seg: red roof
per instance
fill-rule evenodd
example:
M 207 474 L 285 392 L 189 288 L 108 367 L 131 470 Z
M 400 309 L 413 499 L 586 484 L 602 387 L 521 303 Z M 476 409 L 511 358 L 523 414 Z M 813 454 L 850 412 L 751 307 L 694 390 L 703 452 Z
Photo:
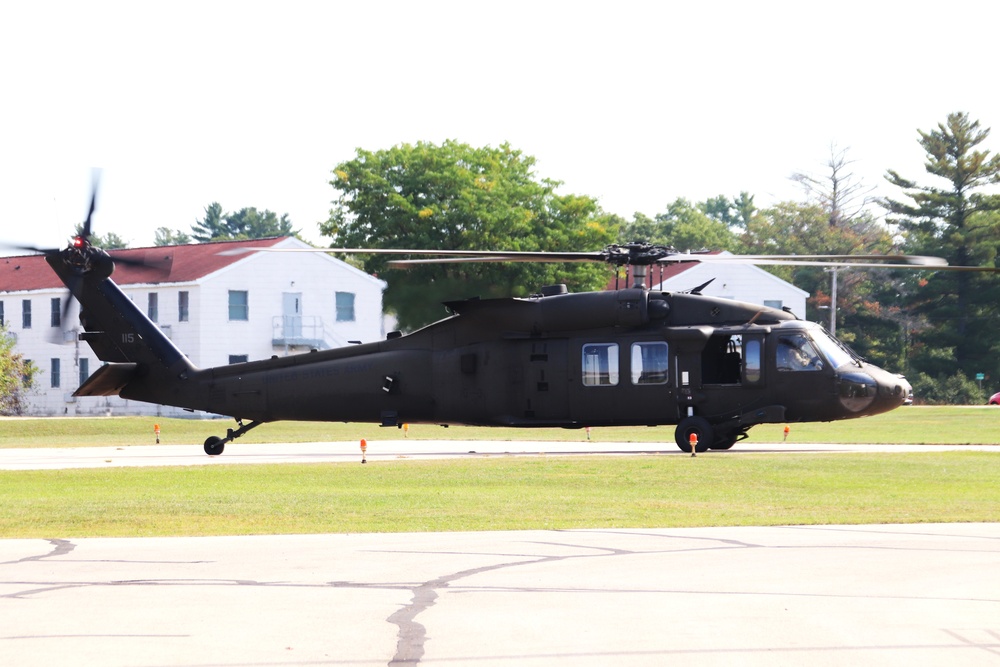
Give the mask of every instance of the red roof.
M 199 279 L 245 258 L 245 254 L 219 255 L 226 248 L 237 246 L 242 248 L 271 247 L 289 237 L 274 238 L 115 250 L 110 251 L 111 256 L 144 261 L 161 267 L 141 266 L 117 263 L 113 276 L 114 282 L 120 285 L 189 282 Z M 64 286 L 41 255 L 0 257 L 0 292 L 12 292 L 58 288 Z

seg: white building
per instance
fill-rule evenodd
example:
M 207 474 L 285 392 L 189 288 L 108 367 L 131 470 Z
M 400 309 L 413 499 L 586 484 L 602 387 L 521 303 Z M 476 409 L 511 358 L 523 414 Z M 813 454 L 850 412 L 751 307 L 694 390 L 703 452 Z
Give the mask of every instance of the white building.
M 118 263 L 112 279 L 198 367 L 207 367 L 347 345 L 353 342 L 371 342 L 384 338 L 382 304 L 385 282 L 324 253 L 257 252 L 231 255 L 219 254 L 237 247 L 264 247 L 278 249 L 311 248 L 292 236 L 248 241 L 170 246 L 113 251 L 112 255 L 163 263 L 168 271 Z M 16 349 L 41 371 L 27 401 L 29 414 L 46 415 L 81 414 L 152 414 L 168 416 L 191 415 L 179 409 L 127 401 L 116 397 L 73 398 L 72 393 L 101 364 L 87 344 L 76 339 L 81 329 L 75 299 L 62 323 L 67 291 L 41 255 L 0 258 L 0 319 L 16 338 Z
M 701 291 L 703 295 L 731 299 L 778 308 L 787 308 L 799 318 L 805 318 L 806 303 L 809 293 L 752 264 L 733 262 L 717 262 L 708 261 L 699 263 L 664 265 L 662 275 L 659 267 L 651 267 L 649 281 L 653 290 L 679 292 L 692 290 L 711 280 Z M 720 256 L 733 256 L 728 251 L 713 254 Z

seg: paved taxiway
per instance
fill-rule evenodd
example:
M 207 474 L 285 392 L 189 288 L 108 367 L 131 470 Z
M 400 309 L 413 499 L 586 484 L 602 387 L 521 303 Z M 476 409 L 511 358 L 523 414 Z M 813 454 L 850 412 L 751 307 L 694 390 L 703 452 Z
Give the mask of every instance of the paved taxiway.
M 0 654 L 3 664 L 26 666 L 59 664 L 112 666 L 321 665 L 738 665 L 1000 665 L 1000 525 L 994 524 L 780 527 L 171 538 L 0 540 Z M 0 469 L 142 465 L 221 465 L 291 461 L 361 461 L 357 443 L 311 443 L 303 445 L 234 445 L 221 457 L 206 457 L 197 446 L 149 446 L 52 450 L 0 450 Z M 684 454 L 661 445 L 578 443 L 474 443 L 370 442 L 368 460 L 451 456 L 550 455 L 591 451 L 625 455 Z M 752 451 L 854 451 L 845 446 L 743 445 L 736 451 L 704 454 L 710 456 Z
M 1000 524 L 735 528 L 118 539 L 0 540 L 0 654 L 7 665 L 194 666 L 223 665 L 663 665 L 1000 665 Z
M 200 445 L 146 445 L 111 447 L 0 449 L 0 470 L 15 470 L 140 466 L 175 466 L 274 463 L 361 462 L 360 442 L 346 442 L 255 444 L 229 443 L 221 456 L 208 457 Z M 685 455 L 672 443 L 613 443 L 589 442 L 402 440 L 367 441 L 367 460 L 374 461 L 463 457 L 594 454 L 615 455 Z M 705 452 L 702 457 L 767 452 L 804 453 L 863 452 L 895 452 L 969 450 L 1000 452 L 1000 445 L 858 445 L 743 442 L 731 450 Z

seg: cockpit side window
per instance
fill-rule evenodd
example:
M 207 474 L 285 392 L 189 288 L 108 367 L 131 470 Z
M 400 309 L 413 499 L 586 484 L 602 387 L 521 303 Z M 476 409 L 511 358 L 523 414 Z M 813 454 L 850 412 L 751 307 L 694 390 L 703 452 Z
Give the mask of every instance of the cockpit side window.
M 776 360 L 777 371 L 787 372 L 792 371 L 818 371 L 823 369 L 823 361 L 816 348 L 805 334 L 782 334 L 777 337 Z

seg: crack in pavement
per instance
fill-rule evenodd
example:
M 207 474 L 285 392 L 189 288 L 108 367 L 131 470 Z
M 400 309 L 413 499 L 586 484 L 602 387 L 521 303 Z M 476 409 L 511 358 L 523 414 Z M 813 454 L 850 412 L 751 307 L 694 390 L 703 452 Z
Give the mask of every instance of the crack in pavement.
M 563 547 L 597 550 L 602 553 L 574 554 L 558 556 L 545 556 L 513 562 L 502 563 L 464 570 L 427 581 L 413 588 L 413 596 L 410 603 L 390 615 L 386 620 L 398 627 L 396 653 L 387 665 L 391 667 L 419 664 L 423 657 L 425 644 L 427 639 L 426 628 L 415 619 L 418 615 L 434 606 L 438 598 L 438 589 L 446 588 L 456 581 L 482 573 L 520 566 L 557 562 L 574 559 L 636 554 L 640 552 L 604 547 L 556 543 L 536 542 L 538 544 L 545 544 Z
M 17 560 L 0 563 L 0 565 L 9 565 L 23 562 L 38 561 L 50 558 L 64 556 L 68 554 L 74 550 L 76 545 L 69 540 L 59 539 L 48 539 L 47 542 L 53 545 L 53 549 L 47 553 L 22 558 Z

